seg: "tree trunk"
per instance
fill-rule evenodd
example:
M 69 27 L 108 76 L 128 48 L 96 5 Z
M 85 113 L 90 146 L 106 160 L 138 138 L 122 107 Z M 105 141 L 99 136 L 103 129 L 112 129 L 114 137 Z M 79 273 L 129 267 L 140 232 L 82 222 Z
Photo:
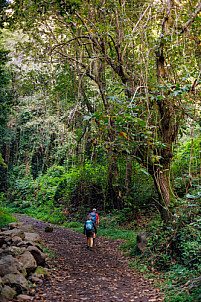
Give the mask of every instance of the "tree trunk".
M 111 204 L 114 209 L 121 209 L 121 200 L 118 199 L 119 194 L 118 193 L 117 186 L 116 188 L 115 184 L 118 184 L 118 166 L 116 160 L 116 155 L 113 154 L 111 150 L 108 155 L 108 165 L 107 180 L 106 199 L 107 201 L 108 199 L 108 203 Z
M 132 177 L 132 161 L 131 156 L 127 155 L 126 162 L 126 169 L 125 184 L 126 189 L 127 193 L 129 193 L 130 185 L 131 187 Z
M 175 200 L 175 196 L 172 190 L 169 174 L 169 169 L 162 168 L 155 170 L 155 168 L 153 168 L 153 175 L 152 175 L 158 194 L 159 197 L 158 208 L 160 212 L 162 220 L 164 221 L 166 225 L 171 221 L 171 217 L 172 217 L 171 213 L 169 209 L 170 203 Z

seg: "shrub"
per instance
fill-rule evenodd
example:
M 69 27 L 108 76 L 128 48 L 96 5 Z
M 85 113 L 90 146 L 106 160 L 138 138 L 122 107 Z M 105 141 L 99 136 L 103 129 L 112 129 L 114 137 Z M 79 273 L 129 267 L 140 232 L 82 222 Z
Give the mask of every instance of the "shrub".
M 9 223 L 18 221 L 17 218 L 13 217 L 10 213 L 10 211 L 6 208 L 0 207 L 0 228 L 4 227 L 9 224 Z

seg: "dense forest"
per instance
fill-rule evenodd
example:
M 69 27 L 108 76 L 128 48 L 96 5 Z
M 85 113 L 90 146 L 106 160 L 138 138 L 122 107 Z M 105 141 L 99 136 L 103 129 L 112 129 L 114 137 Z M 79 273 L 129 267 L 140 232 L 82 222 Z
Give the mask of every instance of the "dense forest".
M 168 291 L 166 301 L 200 301 L 201 263 L 201 213 L 200 209 L 201 195 L 201 124 L 200 109 L 201 85 L 201 2 L 197 0 L 186 1 L 166 0 L 88 0 L 84 1 L 76 0 L 24 0 L 6 1 L 0 0 L 0 7 L 0 186 L 1 228 L 9 218 L 9 212 L 23 213 L 50 222 L 79 230 L 90 210 L 95 206 L 101 218 L 100 233 L 109 237 L 106 228 L 121 233 L 122 229 L 129 239 L 121 249 L 131 257 L 131 266 L 153 278 L 154 271 L 160 272 L 164 290 Z M 149 247 L 142 253 L 136 247 L 135 237 L 139 231 L 146 231 Z

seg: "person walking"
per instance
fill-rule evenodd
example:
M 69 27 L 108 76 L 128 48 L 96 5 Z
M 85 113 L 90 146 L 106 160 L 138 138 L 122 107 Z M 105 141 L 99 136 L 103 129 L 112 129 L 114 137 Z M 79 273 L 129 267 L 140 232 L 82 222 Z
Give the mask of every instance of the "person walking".
M 95 223 L 92 220 L 91 215 L 88 215 L 88 219 L 85 221 L 84 228 L 84 234 L 86 234 L 87 240 L 87 249 L 93 250 L 92 249 L 93 245 L 93 241 L 94 233 L 95 235 L 97 231 Z
M 91 220 L 95 223 L 96 227 L 99 228 L 99 216 L 96 212 L 96 208 L 93 208 L 92 212 L 89 214 L 91 216 Z M 97 232 L 98 231 L 94 232 L 93 237 L 93 246 L 95 246 L 95 241 Z

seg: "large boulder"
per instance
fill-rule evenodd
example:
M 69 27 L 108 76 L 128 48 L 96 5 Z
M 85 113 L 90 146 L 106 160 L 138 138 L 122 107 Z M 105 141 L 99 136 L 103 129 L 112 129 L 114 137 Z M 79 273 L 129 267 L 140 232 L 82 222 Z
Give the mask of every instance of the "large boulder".
M 34 233 L 25 232 L 24 235 L 25 233 L 25 240 L 28 241 L 35 242 L 39 242 L 41 239 L 39 235 L 40 234 Z
M 18 260 L 12 256 L 10 255 L 9 255 L 2 257 L 0 260 L 0 276 L 3 276 L 10 273 L 17 273 L 18 271 L 18 266 L 19 268 L 18 261 Z
M 141 232 L 137 234 L 137 246 L 139 250 L 143 252 L 146 248 L 147 246 L 146 232 Z
M 28 274 L 33 271 L 37 268 L 37 264 L 35 259 L 32 254 L 28 251 L 27 250 L 22 254 L 20 255 L 18 259 L 19 259 L 19 263 L 20 271 L 22 271 L 26 270 Z
M 35 231 L 32 225 L 28 224 L 25 224 L 18 227 L 18 228 L 24 232 L 27 233 L 27 232 L 34 233 Z
M 0 300 L 1 301 L 2 301 L 4 297 L 5 300 L 3 301 L 10 301 L 10 299 L 13 299 L 16 294 L 16 291 L 14 289 L 7 285 L 5 285 L 2 290 L 1 293 L 3 297 L 2 296 L 2 300 Z
M 28 282 L 25 277 L 21 274 L 19 273 L 15 274 L 11 273 L 6 275 L 2 278 L 3 284 L 10 284 L 8 285 L 13 286 L 19 291 L 28 290 L 29 286 Z
M 35 259 L 37 263 L 37 265 L 43 265 L 45 263 L 46 255 L 35 246 L 30 246 L 27 248 L 27 252 L 28 251 L 32 254 Z

